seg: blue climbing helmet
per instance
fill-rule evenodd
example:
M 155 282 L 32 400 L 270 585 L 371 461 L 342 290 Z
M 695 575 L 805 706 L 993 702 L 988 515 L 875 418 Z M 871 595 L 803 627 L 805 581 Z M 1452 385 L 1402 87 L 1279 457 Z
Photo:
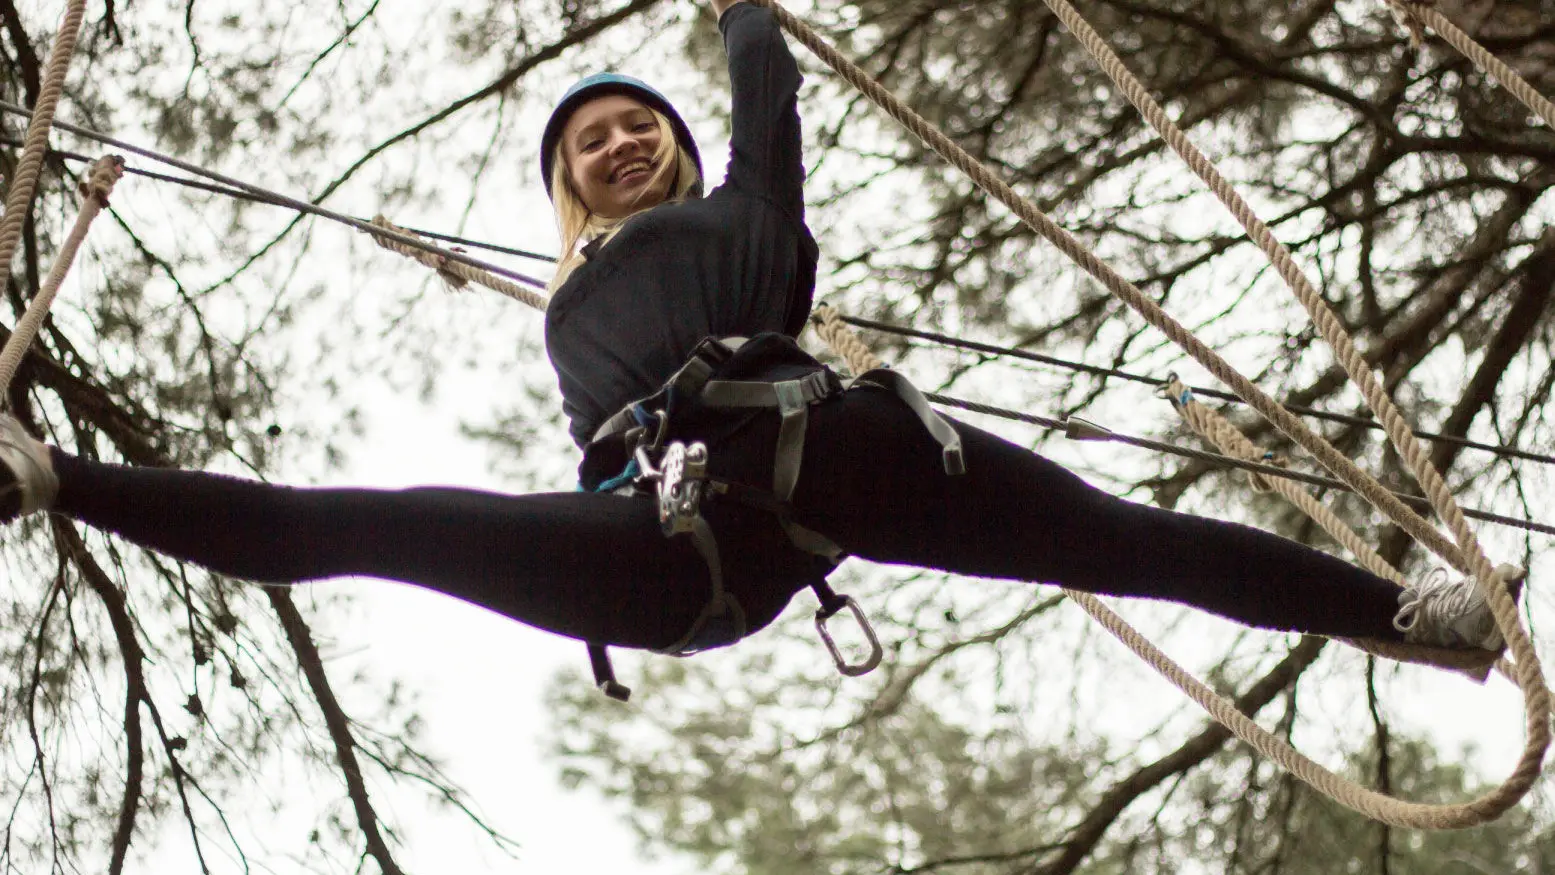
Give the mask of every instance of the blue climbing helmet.
M 701 155 L 687 125 L 665 96 L 645 82 L 629 76 L 613 73 L 598 73 L 582 79 L 569 88 L 553 111 L 545 127 L 541 143 L 541 160 L 542 178 L 548 194 L 553 200 L 552 179 L 555 152 L 568 119 L 582 105 L 595 98 L 612 94 L 622 94 L 640 101 L 658 111 L 669 120 L 678 144 L 689 154 L 698 170 L 699 180 L 690 193 L 699 197 L 703 192 Z

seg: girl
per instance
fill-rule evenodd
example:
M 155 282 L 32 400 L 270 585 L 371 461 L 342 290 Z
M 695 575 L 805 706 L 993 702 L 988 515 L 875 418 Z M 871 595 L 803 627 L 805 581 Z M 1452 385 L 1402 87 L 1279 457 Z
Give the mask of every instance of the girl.
M 848 390 L 793 342 L 810 313 L 818 250 L 805 224 L 797 92 L 801 77 L 770 11 L 736 0 L 710 0 L 725 39 L 733 92 L 731 156 L 725 183 L 704 195 L 698 149 L 681 117 L 661 94 L 636 79 L 606 73 L 582 81 L 564 96 L 542 134 L 541 164 L 565 246 L 546 320 L 547 344 L 574 439 L 584 451 L 580 492 L 515 496 L 444 488 L 393 491 L 287 488 L 203 473 L 103 465 L 39 444 L 8 416 L 0 424 L 0 519 L 48 509 L 222 574 L 276 584 L 364 574 L 424 586 L 586 642 L 683 653 L 731 643 L 772 622 L 799 589 L 818 586 L 841 556 L 1185 603 L 1256 627 L 1497 651 L 1503 642 L 1474 583 L 1433 577 L 1405 591 L 1350 564 L 1263 531 L 1126 502 L 1100 492 L 1050 461 L 971 426 L 938 418 L 894 373 L 877 373 Z

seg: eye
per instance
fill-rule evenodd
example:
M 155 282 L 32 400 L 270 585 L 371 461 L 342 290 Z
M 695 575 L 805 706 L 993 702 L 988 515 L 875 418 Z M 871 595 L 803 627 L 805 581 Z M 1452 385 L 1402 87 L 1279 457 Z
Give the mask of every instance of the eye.
M 597 151 L 605 142 L 601 139 L 592 139 L 585 142 L 580 148 L 580 153 L 587 153 Z
M 653 121 L 643 121 L 645 122 L 640 122 L 634 126 L 633 131 L 639 133 L 645 133 L 657 129 L 657 123 Z

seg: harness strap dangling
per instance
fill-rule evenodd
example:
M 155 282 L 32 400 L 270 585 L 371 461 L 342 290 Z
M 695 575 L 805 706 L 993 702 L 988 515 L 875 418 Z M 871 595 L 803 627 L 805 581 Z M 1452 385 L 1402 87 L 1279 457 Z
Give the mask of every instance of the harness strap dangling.
M 630 689 L 621 684 L 617 680 L 605 646 L 588 642 L 587 648 L 596 687 L 608 697 L 623 702 L 628 701 L 631 693 Z

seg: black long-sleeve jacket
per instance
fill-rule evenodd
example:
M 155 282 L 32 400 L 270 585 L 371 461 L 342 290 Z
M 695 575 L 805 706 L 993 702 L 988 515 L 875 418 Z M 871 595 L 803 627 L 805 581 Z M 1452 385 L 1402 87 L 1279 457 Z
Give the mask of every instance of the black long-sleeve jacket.
M 630 402 L 654 392 L 681 365 L 701 338 L 774 332 L 797 336 L 812 307 L 818 249 L 804 222 L 803 171 L 797 96 L 802 77 L 770 10 L 743 3 L 730 7 L 719 21 L 727 50 L 732 92 L 731 155 L 725 182 L 701 199 L 659 206 L 629 219 L 608 245 L 587 249 L 588 258 L 556 292 L 546 315 L 546 348 L 556 370 L 573 441 L 584 447 L 601 422 Z

